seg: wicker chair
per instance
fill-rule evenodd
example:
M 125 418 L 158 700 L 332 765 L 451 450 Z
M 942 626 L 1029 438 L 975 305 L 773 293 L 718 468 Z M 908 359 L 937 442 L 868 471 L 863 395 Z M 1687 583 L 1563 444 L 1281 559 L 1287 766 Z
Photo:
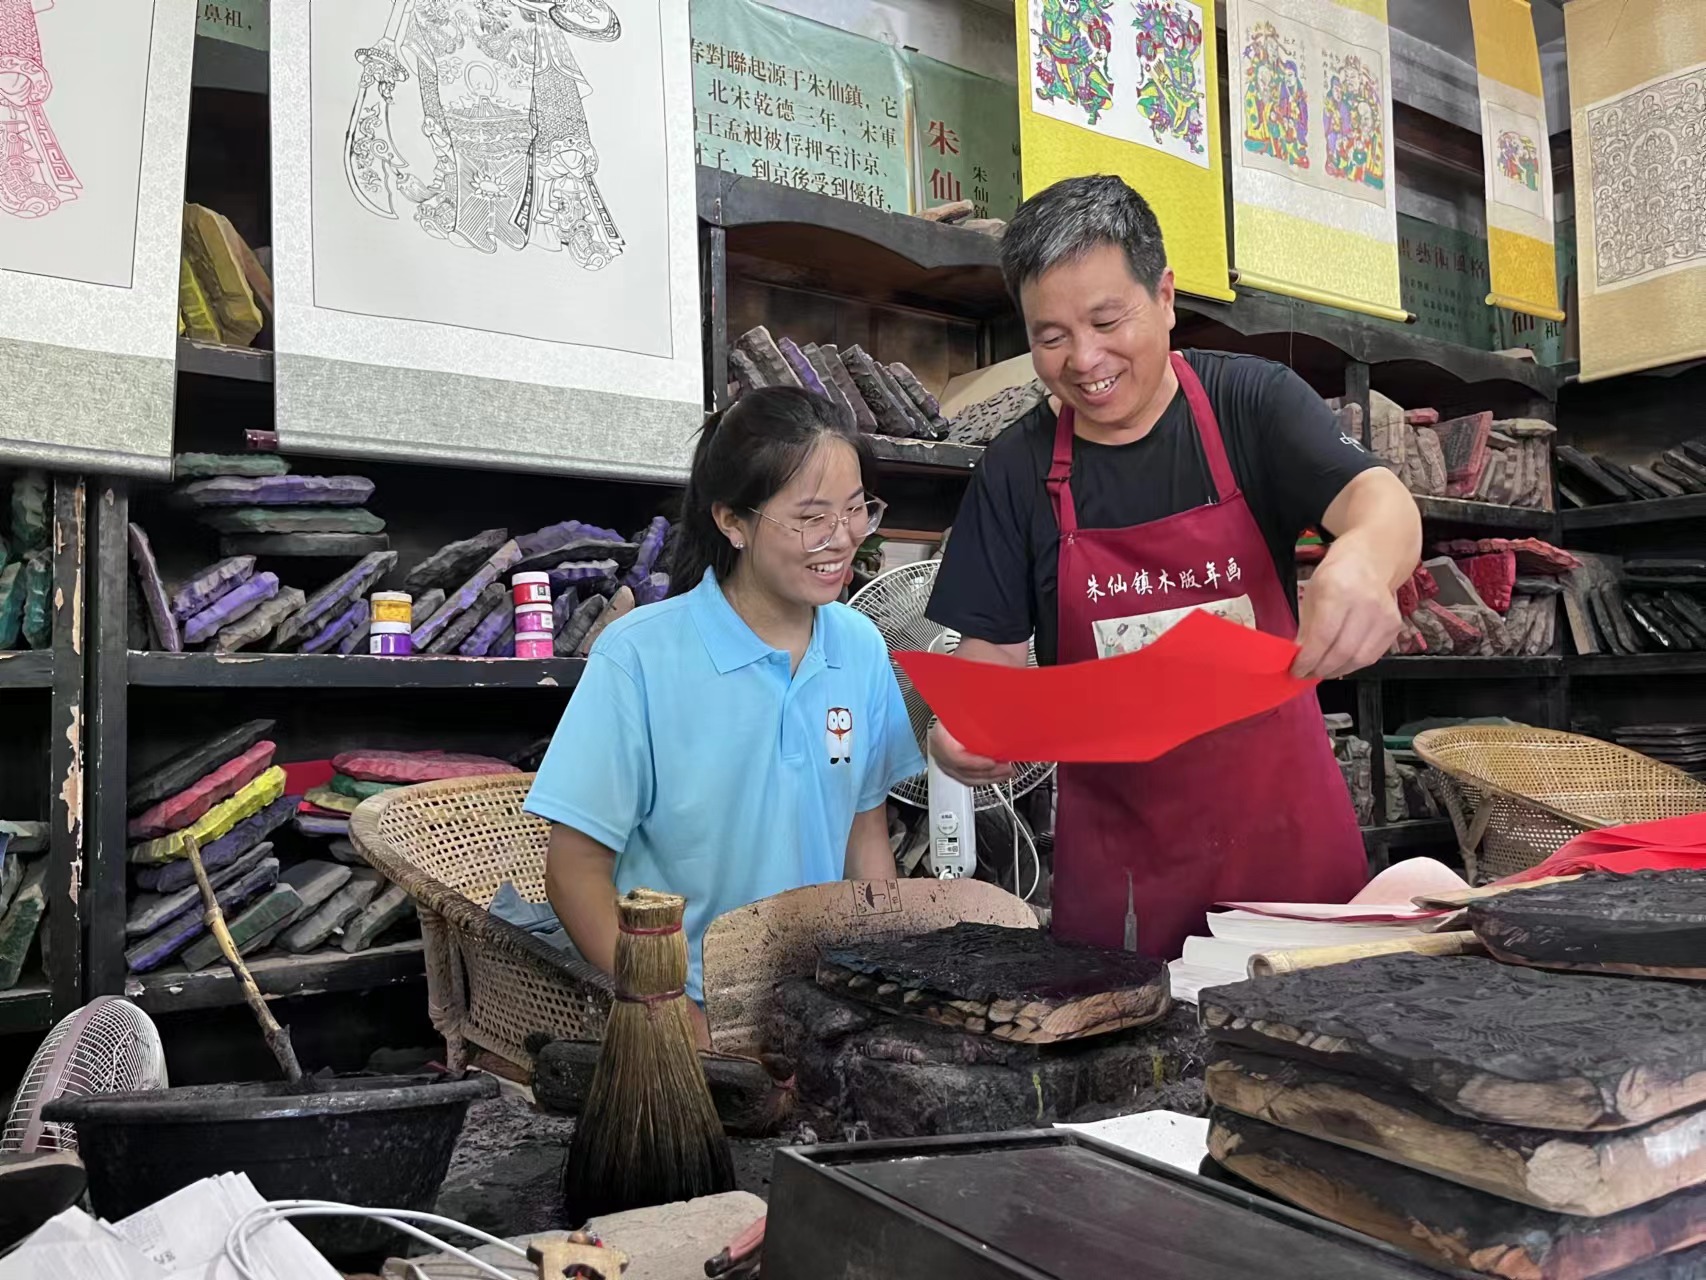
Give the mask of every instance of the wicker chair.
M 414 898 L 422 924 L 431 1019 L 447 1041 L 448 1066 L 459 1073 L 466 1064 L 468 1041 L 529 1070 L 533 1062 L 523 1045 L 535 1031 L 555 1038 L 600 1039 L 610 1003 L 611 979 L 596 968 L 491 915 L 486 909 L 500 885 L 507 880 L 529 901 L 543 902 L 548 823 L 522 812 L 533 774 L 508 774 L 428 783 L 389 791 L 362 803 L 351 818 L 350 837 L 365 859 Z
M 1706 784 L 1676 769 L 1619 746 L 1579 735 L 1523 726 L 1488 726 L 1431 729 L 1416 736 L 1413 749 L 1430 770 L 1428 780 L 1447 806 L 1472 885 L 1495 880 L 1539 864 L 1574 836 L 1588 830 L 1706 811 Z

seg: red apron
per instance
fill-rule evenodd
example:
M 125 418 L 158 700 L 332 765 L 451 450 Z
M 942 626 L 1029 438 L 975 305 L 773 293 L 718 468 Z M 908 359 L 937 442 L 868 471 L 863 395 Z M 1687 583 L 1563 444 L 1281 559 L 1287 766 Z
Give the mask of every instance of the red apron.
M 1177 958 L 1188 935 L 1206 933 L 1205 912 L 1217 901 L 1347 902 L 1366 882 L 1366 857 L 1354 812 L 1312 689 L 1279 708 L 1224 727 L 1146 764 L 1063 765 L 1059 768 L 1052 929 L 1066 940 L 1122 946 L 1130 874 L 1140 951 L 1159 958 Z M 1268 633 L 1294 639 L 1297 625 L 1260 530 L 1235 482 L 1213 408 L 1190 364 L 1176 353 L 1170 357 L 1208 461 L 1216 501 L 1144 524 L 1115 530 L 1079 529 L 1070 486 L 1074 437 L 1074 411 L 1062 406 L 1047 486 L 1060 533 L 1058 574 L 1059 662 L 1089 661 L 1142 647 L 1193 608 L 1202 607 Z

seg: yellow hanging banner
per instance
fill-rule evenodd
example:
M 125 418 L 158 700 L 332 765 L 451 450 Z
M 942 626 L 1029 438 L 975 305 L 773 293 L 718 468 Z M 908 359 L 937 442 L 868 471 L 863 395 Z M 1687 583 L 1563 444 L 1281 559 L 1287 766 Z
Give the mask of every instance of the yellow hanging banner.
M 1409 320 L 1401 302 L 1392 136 L 1391 72 L 1386 0 L 1227 0 L 1230 90 L 1236 274 L 1240 284 L 1393 320 Z
M 1485 170 L 1485 190 L 1491 284 L 1487 304 L 1558 322 L 1566 319 L 1558 300 L 1552 172 L 1539 56 L 1529 0 L 1470 0 L 1477 60 Z
M 1603 378 L 1706 356 L 1706 238 L 1700 233 L 1700 174 L 1706 166 L 1706 135 L 1702 129 L 1702 102 L 1706 100 L 1706 4 L 1698 0 L 1575 0 L 1564 10 L 1568 48 L 1591 51 L 1591 56 L 1571 57 L 1569 71 L 1579 264 L 1578 299 L 1582 381 Z
M 1214 10 L 1189 0 L 1015 0 L 1023 193 L 1028 197 L 1064 178 L 1096 174 L 1118 174 L 1148 200 L 1160 222 L 1179 290 L 1211 299 L 1233 301 L 1228 269 Z

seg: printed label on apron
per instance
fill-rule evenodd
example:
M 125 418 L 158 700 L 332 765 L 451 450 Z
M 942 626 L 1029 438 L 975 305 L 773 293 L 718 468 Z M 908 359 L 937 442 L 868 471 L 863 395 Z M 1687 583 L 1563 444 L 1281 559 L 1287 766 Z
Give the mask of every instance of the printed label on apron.
M 1190 613 L 1201 610 L 1252 629 L 1257 628 L 1251 596 L 1241 595 L 1202 604 L 1118 618 L 1099 619 L 1093 622 L 1098 658 L 1104 659 L 1138 651 L 1151 644 Z

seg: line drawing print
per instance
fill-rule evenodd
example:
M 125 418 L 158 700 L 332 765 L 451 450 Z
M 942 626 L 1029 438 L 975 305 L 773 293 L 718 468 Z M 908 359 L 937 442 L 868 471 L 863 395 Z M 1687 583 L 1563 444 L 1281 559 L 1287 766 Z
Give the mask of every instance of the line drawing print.
M 362 207 L 381 218 L 397 219 L 396 197 L 415 205 L 414 220 L 429 237 L 492 255 L 500 248 L 567 251 L 584 269 L 599 270 L 624 252 L 625 244 L 595 180 L 599 163 L 583 101 L 593 90 L 573 54 L 574 40 L 614 43 L 623 34 L 620 22 L 607 0 L 393 0 L 388 24 L 377 43 L 353 51 L 362 71 L 344 145 L 344 171 L 350 190 Z M 430 179 L 411 167 L 393 139 L 389 117 L 397 88 L 412 78 L 417 82 L 432 159 Z
M 55 0 L 0 0 L 0 210 L 21 218 L 40 218 L 53 213 L 68 201 L 77 199 L 82 187 L 48 122 L 45 106 L 54 86 L 47 70 L 35 15 L 53 7 Z

